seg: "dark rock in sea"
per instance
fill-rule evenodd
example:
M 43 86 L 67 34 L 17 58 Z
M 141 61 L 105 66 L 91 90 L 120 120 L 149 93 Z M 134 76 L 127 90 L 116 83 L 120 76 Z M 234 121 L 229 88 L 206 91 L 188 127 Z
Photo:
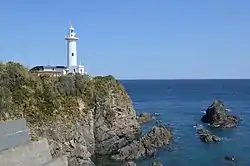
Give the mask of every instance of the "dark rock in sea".
M 142 124 L 150 122 L 155 120 L 155 118 L 151 115 L 153 114 L 147 113 L 141 113 L 137 116 L 137 120 L 139 124 Z
M 117 154 L 113 155 L 111 158 L 115 160 L 128 160 L 137 159 L 144 156 L 151 156 L 156 152 L 157 148 L 163 147 L 169 144 L 173 137 L 171 132 L 170 129 L 162 125 L 158 126 L 155 126 L 151 129 L 149 133 L 148 133 L 138 140 L 135 140 L 130 144 L 118 150 Z
M 130 162 L 126 162 L 123 166 L 137 166 L 135 165 L 137 164 L 132 161 L 128 161 Z
M 225 156 L 224 159 L 228 161 L 232 161 L 236 162 L 238 160 L 234 157 L 236 156 Z
M 158 161 L 154 161 L 151 165 L 152 166 L 163 166 L 163 164 L 162 163 Z
M 201 119 L 202 122 L 204 123 L 208 123 L 212 126 L 214 127 L 225 128 L 231 128 L 236 126 L 239 119 L 238 117 L 232 115 L 228 115 L 228 112 L 224 105 L 222 101 L 218 100 L 215 100 L 212 105 L 207 108 L 206 113 Z
M 217 137 L 219 136 L 214 135 L 211 133 L 210 132 L 210 131 L 203 129 L 198 129 L 197 132 L 200 136 L 200 140 L 203 142 L 208 143 L 213 142 L 217 142 L 221 141 L 221 138 Z
M 156 152 L 155 152 L 151 154 L 150 157 L 152 158 L 156 158 Z

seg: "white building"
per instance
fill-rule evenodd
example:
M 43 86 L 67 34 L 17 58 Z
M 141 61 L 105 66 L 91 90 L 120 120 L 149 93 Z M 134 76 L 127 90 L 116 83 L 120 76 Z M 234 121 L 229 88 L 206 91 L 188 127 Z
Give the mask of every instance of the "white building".
M 68 35 L 64 37 L 67 42 L 67 73 L 76 73 L 85 74 L 84 67 L 82 64 L 78 65 L 77 60 L 77 40 L 80 38 L 78 38 L 72 25 L 71 25 L 69 29 Z
M 78 38 L 72 25 L 71 25 L 67 36 L 65 36 L 65 39 L 67 43 L 67 66 L 47 66 L 49 65 L 43 66 L 36 66 L 29 70 L 32 72 L 35 72 L 39 74 L 39 75 L 44 74 L 48 74 L 52 76 L 59 76 L 71 73 L 73 74 L 76 73 L 82 74 L 86 74 L 88 73 L 84 70 L 84 66 L 80 64 L 78 66 L 77 51 L 77 40 L 80 38 Z

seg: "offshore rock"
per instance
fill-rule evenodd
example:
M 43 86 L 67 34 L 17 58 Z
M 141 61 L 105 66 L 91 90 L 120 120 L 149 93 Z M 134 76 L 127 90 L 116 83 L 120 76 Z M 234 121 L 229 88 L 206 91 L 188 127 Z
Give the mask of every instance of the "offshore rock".
M 151 115 L 153 114 L 145 113 L 141 113 L 137 116 L 137 120 L 139 124 L 142 124 L 150 122 L 155 120 L 155 118 Z
M 228 115 L 228 112 L 224 105 L 222 101 L 218 100 L 217 100 L 215 101 L 214 101 L 212 105 L 211 105 L 207 108 L 206 113 L 201 119 L 202 122 L 205 123 L 209 123 L 210 125 L 214 127 L 225 128 L 231 128 L 236 126 L 239 119 L 238 117 L 232 115 Z
M 141 157 L 147 156 L 151 156 L 156 152 L 157 148 L 163 147 L 169 144 L 173 137 L 171 132 L 170 129 L 162 125 L 158 126 L 155 126 L 145 135 L 138 140 L 135 140 L 130 144 L 118 150 L 117 154 L 113 155 L 111 158 L 115 160 L 129 160 L 138 159 Z
M 234 157 L 236 156 L 225 156 L 224 159 L 228 161 L 232 161 L 236 162 L 238 160 Z
M 218 136 L 214 135 L 209 131 L 204 129 L 198 129 L 197 132 L 200 136 L 200 139 L 201 141 L 206 143 L 217 142 L 221 141 L 221 137 L 220 139 Z

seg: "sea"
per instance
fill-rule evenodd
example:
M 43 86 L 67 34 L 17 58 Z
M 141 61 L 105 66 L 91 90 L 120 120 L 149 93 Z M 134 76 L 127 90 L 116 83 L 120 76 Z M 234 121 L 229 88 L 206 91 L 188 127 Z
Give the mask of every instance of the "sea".
M 174 141 L 167 147 L 159 149 L 155 158 L 146 158 L 136 161 L 138 166 L 148 166 L 154 161 L 159 161 L 165 166 L 246 166 L 250 166 L 250 80 L 222 80 L 120 80 L 133 102 L 133 104 L 137 113 L 144 112 L 155 114 L 156 119 L 161 120 L 163 124 L 168 125 L 173 129 Z M 230 110 L 229 114 L 238 115 L 241 119 L 237 127 L 230 129 L 212 129 L 207 124 L 203 124 L 200 119 L 204 114 L 207 107 L 216 99 L 222 100 L 227 108 Z M 222 138 L 221 142 L 208 144 L 202 143 L 196 133 L 197 125 L 201 128 L 205 128 Z M 143 133 L 148 132 L 155 122 L 142 125 Z M 225 156 L 235 156 L 238 162 L 227 161 L 225 160 Z

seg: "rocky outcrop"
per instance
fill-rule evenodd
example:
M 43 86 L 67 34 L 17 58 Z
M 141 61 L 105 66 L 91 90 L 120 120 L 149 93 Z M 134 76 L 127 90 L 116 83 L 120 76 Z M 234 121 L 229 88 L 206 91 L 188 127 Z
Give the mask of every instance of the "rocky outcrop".
M 153 114 L 145 113 L 141 113 L 136 117 L 139 124 L 142 124 L 154 121 L 156 119 L 151 115 Z
M 207 108 L 206 113 L 201 119 L 201 121 L 205 123 L 209 123 L 210 125 L 214 127 L 227 128 L 235 127 L 236 126 L 239 119 L 238 117 L 232 115 L 228 115 L 228 112 L 224 105 L 222 101 L 218 100 L 215 100 L 212 105 Z
M 0 63 L 0 120 L 5 121 L 16 119 L 22 117 L 26 119 L 30 130 L 31 140 L 37 140 L 40 138 L 47 138 L 50 146 L 50 151 L 53 157 L 61 155 L 67 155 L 70 166 L 94 165 L 90 158 L 94 154 L 110 154 L 134 140 L 140 133 L 140 127 L 136 119 L 136 114 L 130 99 L 122 85 L 112 76 L 88 78 L 88 76 L 76 74 L 74 75 L 67 75 L 59 77 L 41 76 L 29 72 L 29 70 L 17 63 L 10 62 L 5 64 Z
M 236 162 L 238 160 L 234 157 L 236 156 L 225 156 L 224 159 L 228 161 L 232 161 Z
M 151 129 L 149 133 L 148 133 L 138 140 L 135 140 L 130 144 L 118 150 L 117 154 L 113 155 L 111 158 L 115 160 L 126 160 L 139 159 L 140 157 L 147 156 L 151 156 L 156 152 L 157 148 L 163 147 L 169 144 L 171 140 L 173 137 L 171 132 L 170 129 L 162 125 L 158 126 L 156 126 Z
M 203 129 L 198 129 L 197 132 L 199 134 L 200 138 L 201 141 L 207 143 L 216 142 L 218 142 L 222 139 L 218 137 L 219 136 L 213 135 L 210 131 Z
M 113 78 L 107 82 L 106 78 L 99 78 L 98 81 L 102 81 L 102 88 L 98 91 L 90 107 L 80 97 L 77 101 L 78 107 L 78 116 L 75 120 L 75 122 L 69 121 L 62 117 L 44 126 L 37 126 L 37 128 L 31 128 L 36 135 L 48 138 L 51 149 L 51 154 L 55 156 L 67 154 L 69 162 L 69 166 L 92 166 L 95 164 L 90 160 L 92 154 L 105 155 L 110 154 L 117 151 L 137 138 L 140 133 L 140 127 L 136 119 L 136 115 L 130 99 L 121 85 Z M 100 90 L 105 90 L 106 92 L 104 93 Z M 98 94 L 102 92 L 101 96 Z
M 51 123 L 46 126 L 36 128 L 32 128 L 33 132 L 41 137 L 44 137 L 48 139 L 50 147 L 50 151 L 53 157 L 59 156 L 62 155 L 67 155 L 68 159 L 68 165 L 71 166 L 94 166 L 93 160 L 92 162 L 91 159 L 91 152 L 93 152 L 95 144 L 94 143 L 94 138 L 91 142 L 89 138 L 89 137 L 94 136 L 90 134 L 94 132 L 92 131 L 91 130 L 91 124 L 88 125 L 90 126 L 86 126 L 85 121 L 81 123 L 79 123 L 79 122 L 74 125 L 68 122 L 64 122 L 60 120 L 59 119 L 58 121 Z M 88 122 L 92 122 L 90 120 L 90 118 Z
M 164 127 L 154 127 L 151 132 L 139 139 L 141 132 L 132 103 L 123 86 L 112 76 L 90 78 L 80 74 L 61 76 L 62 77 L 39 76 L 33 73 L 20 64 L 10 62 L 5 64 L 0 63 L 0 110 L 0 120 L 5 121 L 22 117 L 26 119 L 30 130 L 31 140 L 37 140 L 42 137 L 48 140 L 50 147 L 50 151 L 53 157 L 67 155 L 69 166 L 93 166 L 94 164 L 90 157 L 94 154 L 101 155 L 110 155 L 117 156 L 118 159 L 123 159 L 118 155 L 125 152 L 129 147 L 134 148 L 138 146 L 140 150 L 132 149 L 137 153 L 126 158 L 137 158 L 144 155 L 153 153 L 157 147 L 163 146 L 169 143 L 170 134 L 168 129 Z

